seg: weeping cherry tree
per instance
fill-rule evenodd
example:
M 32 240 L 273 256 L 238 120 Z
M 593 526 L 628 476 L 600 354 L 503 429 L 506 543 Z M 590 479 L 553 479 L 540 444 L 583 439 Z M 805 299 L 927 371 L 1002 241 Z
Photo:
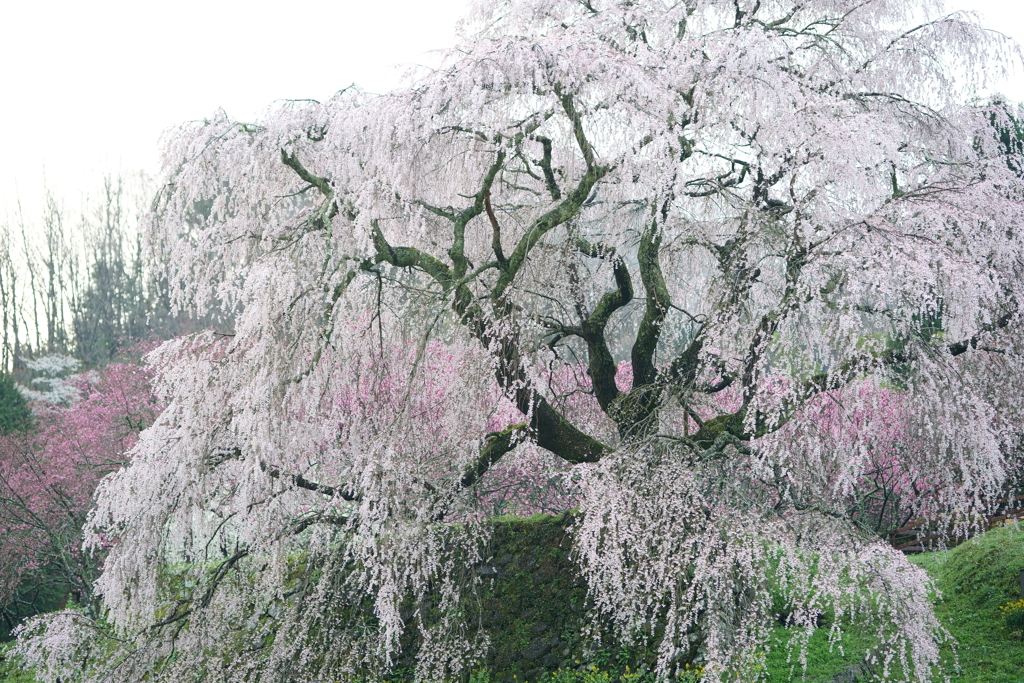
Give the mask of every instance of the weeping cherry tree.
M 944 632 L 931 612 L 927 577 L 856 517 L 855 498 L 875 460 L 876 434 L 893 432 L 882 403 L 899 402 L 904 446 L 888 462 L 914 497 L 913 513 L 964 526 L 1002 489 L 1021 435 L 1024 186 L 1016 115 L 1007 104 L 969 101 L 970 91 L 1006 65 L 1016 50 L 963 14 L 944 15 L 939 0 L 507 0 L 478 3 L 445 67 L 380 96 L 348 88 L 326 102 L 284 102 L 255 124 L 224 115 L 179 128 L 166 139 L 164 187 L 146 224 L 150 253 L 163 264 L 177 307 L 222 313 L 234 326 L 170 341 L 150 356 L 167 409 L 135 446 L 132 463 L 101 483 L 87 543 L 110 550 L 98 585 L 106 611 L 100 620 L 74 610 L 35 621 L 22 635 L 20 649 L 48 682 L 73 669 L 87 680 L 328 680 L 360 672 L 388 673 L 407 629 L 418 629 L 417 679 L 455 678 L 486 652 L 489 640 L 473 615 L 478 566 L 489 557 L 489 514 L 512 502 L 521 510 L 572 510 L 575 555 L 595 612 L 625 640 L 653 637 L 660 676 L 702 657 L 708 682 L 757 680 L 781 595 L 792 625 L 811 633 L 821 614 L 868 617 L 876 627 L 875 663 L 885 676 L 930 680 Z

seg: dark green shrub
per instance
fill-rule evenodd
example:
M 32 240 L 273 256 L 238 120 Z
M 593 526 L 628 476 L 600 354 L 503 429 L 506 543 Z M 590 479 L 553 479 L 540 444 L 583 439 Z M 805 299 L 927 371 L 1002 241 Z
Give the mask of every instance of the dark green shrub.
M 32 423 L 32 416 L 27 401 L 17 388 L 11 377 L 5 373 L 0 373 L 0 435 L 6 435 L 16 431 L 27 429 Z

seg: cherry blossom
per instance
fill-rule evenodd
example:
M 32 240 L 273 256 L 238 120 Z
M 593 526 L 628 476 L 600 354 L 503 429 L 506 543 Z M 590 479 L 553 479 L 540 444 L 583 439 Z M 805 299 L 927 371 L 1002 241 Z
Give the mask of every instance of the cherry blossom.
M 389 671 L 407 627 L 419 629 L 418 680 L 453 678 L 487 649 L 487 635 L 471 617 L 480 566 L 490 552 L 488 522 L 510 479 L 529 469 L 534 509 L 576 505 L 575 553 L 598 612 L 627 640 L 657 621 L 667 626 L 656 646 L 661 675 L 701 656 L 708 682 L 757 679 L 774 619 L 768 585 L 781 586 L 792 624 L 810 630 L 821 613 L 870 615 L 879 632 L 874 656 L 891 673 L 928 681 L 944 634 L 931 611 L 927 578 L 875 534 L 853 503 L 865 481 L 882 476 L 893 492 L 924 491 L 919 507 L 966 521 L 1000 490 L 1020 435 L 1022 242 L 1021 150 L 1006 141 L 1021 113 L 1003 102 L 970 102 L 971 87 L 1010 62 L 1015 46 L 932 0 L 508 0 L 477 3 L 446 66 L 382 96 L 348 88 L 327 102 L 284 102 L 252 124 L 219 113 L 166 135 L 164 187 L 146 224 L 148 247 L 166 272 L 175 305 L 233 320 L 233 325 L 167 343 L 150 356 L 166 408 L 133 449 L 130 464 L 102 481 L 90 522 L 90 547 L 113 543 L 98 585 L 106 611 L 102 623 L 74 611 L 33 622 L 18 646 L 48 682 L 77 665 L 84 680 L 180 680 L 187 672 L 218 671 L 225 680 L 329 680 L 348 673 Z M 104 633 L 110 657 L 81 668 L 86 633 Z

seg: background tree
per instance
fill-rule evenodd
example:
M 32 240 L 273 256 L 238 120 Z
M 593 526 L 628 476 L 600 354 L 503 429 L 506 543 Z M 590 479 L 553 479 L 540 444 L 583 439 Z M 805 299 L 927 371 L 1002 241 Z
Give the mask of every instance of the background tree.
M 67 381 L 78 399 L 68 405 L 35 403 L 34 429 L 6 433 L 0 437 L 0 579 L 0 616 L 7 633 L 25 616 L 36 613 L 44 603 L 53 608 L 52 602 L 70 594 L 71 601 L 96 616 L 99 605 L 92 588 L 102 562 L 103 552 L 82 552 L 82 528 L 92 503 L 93 493 L 101 477 L 126 463 L 127 454 L 136 441 L 139 432 L 151 423 L 159 409 L 150 389 L 151 372 L 135 363 L 114 363 L 90 374 L 78 375 Z
M 1011 123 L 1003 106 L 966 105 L 963 84 L 982 80 L 1006 47 L 964 16 L 936 14 L 938 3 L 895 0 L 596 2 L 512 0 L 479 5 L 447 67 L 386 96 L 347 91 L 325 103 L 285 103 L 257 125 L 224 116 L 181 128 L 167 143 L 165 185 L 146 232 L 157 262 L 165 264 L 172 304 L 238 316 L 232 335 L 206 332 L 166 344 L 152 356 L 168 408 L 140 440 L 131 465 L 103 480 L 92 520 L 92 544 L 114 543 L 100 581 L 107 621 L 73 611 L 35 621 L 18 646 L 47 681 L 71 669 L 89 680 L 174 680 L 197 671 L 229 672 L 232 680 L 332 678 L 357 669 L 386 670 L 410 620 L 422 633 L 417 678 L 451 677 L 485 651 L 487 636 L 467 619 L 475 565 L 487 555 L 486 497 L 478 494 L 509 461 L 530 455 L 575 481 L 575 547 L 597 611 L 628 641 L 658 622 L 659 675 L 701 655 L 707 680 L 756 680 L 774 615 L 769 581 L 783 593 L 792 623 L 812 629 L 820 614 L 870 614 L 886 673 L 929 679 L 941 637 L 924 575 L 864 526 L 854 490 L 878 468 L 867 432 L 886 424 L 881 398 L 895 392 L 915 440 L 911 481 L 928 485 L 920 511 L 968 521 L 1005 482 L 1007 454 L 1019 436 L 1021 391 L 1022 191 L 1019 150 L 998 139 Z M 82 665 L 99 646 L 118 666 Z
M 22 361 L 48 355 L 70 355 L 92 368 L 111 362 L 120 350 L 151 338 L 167 338 L 197 329 L 197 324 L 210 324 L 211 320 L 192 322 L 188 315 L 170 316 L 166 283 L 146 264 L 138 222 L 151 193 L 150 184 L 142 175 L 125 175 L 105 178 L 101 190 L 85 199 L 77 216 L 52 194 L 48 195 L 40 223 L 34 223 L 20 214 L 0 224 L 0 291 L 3 367 L 13 371 L 20 383 L 28 385 L 35 376 Z
M 0 373 L 0 436 L 5 436 L 19 430 L 27 429 L 31 424 L 32 420 L 31 411 L 25 399 L 10 376 L 5 373 Z
M 170 337 L 197 327 L 187 315 L 169 316 L 166 286 L 146 264 L 137 218 L 150 194 L 149 183 L 139 174 L 105 178 L 100 192 L 86 197 L 78 216 L 52 194 L 48 195 L 40 222 L 28 221 L 20 212 L 0 226 L 0 434 L 8 433 L 8 425 L 29 426 L 31 411 L 23 397 L 32 399 L 38 412 L 52 413 L 54 405 L 65 407 L 81 399 L 82 378 L 67 379 L 81 368 L 102 368 L 143 340 Z M 10 553 L 6 561 L 0 594 L 1 633 L 5 637 L 23 617 L 61 605 L 72 583 L 67 567 L 55 561 L 52 547 L 44 553 L 37 549 L 26 554 Z M 79 462 L 55 465 L 46 460 L 68 437 L 53 428 L 51 413 L 34 437 L 6 443 L 3 466 L 21 468 L 38 458 L 45 460 L 34 469 L 34 486 L 41 491 L 61 489 L 71 467 L 84 466 Z M 86 496 L 68 517 L 41 515 L 30 526 L 38 534 L 52 533 L 55 548 L 77 545 L 93 487 L 106 469 L 101 468 L 84 476 Z M 0 514 L 0 536 L 21 539 L 24 521 L 14 514 Z M 54 502 L 44 495 L 36 504 L 52 511 Z M 105 424 L 96 429 L 121 429 L 117 425 Z M 92 594 L 79 586 L 78 595 Z

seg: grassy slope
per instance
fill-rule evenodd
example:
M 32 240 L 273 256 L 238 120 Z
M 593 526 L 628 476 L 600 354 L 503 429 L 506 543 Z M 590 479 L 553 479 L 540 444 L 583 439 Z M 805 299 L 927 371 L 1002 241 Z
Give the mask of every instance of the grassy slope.
M 798 647 L 788 647 L 789 641 L 793 635 L 790 629 L 778 628 L 773 635 L 772 647 L 767 658 L 768 680 L 773 683 L 793 680 L 808 683 L 823 683 L 831 680 L 833 676 L 849 665 L 851 661 L 857 661 L 862 658 L 869 643 L 860 633 L 854 631 L 844 632 L 839 643 L 830 643 L 828 629 L 817 629 L 808 643 L 806 673 L 799 659 Z
M 1010 639 L 1001 628 L 1000 605 L 1020 599 L 1019 571 L 1024 567 L 1024 529 L 1014 526 L 994 530 L 953 550 L 919 556 L 914 560 L 936 578 L 944 597 L 936 604 L 937 616 L 957 642 L 956 657 L 959 661 L 958 672 L 950 648 L 944 648 L 945 670 L 952 680 L 964 683 L 1018 683 L 1024 681 L 1024 643 Z

